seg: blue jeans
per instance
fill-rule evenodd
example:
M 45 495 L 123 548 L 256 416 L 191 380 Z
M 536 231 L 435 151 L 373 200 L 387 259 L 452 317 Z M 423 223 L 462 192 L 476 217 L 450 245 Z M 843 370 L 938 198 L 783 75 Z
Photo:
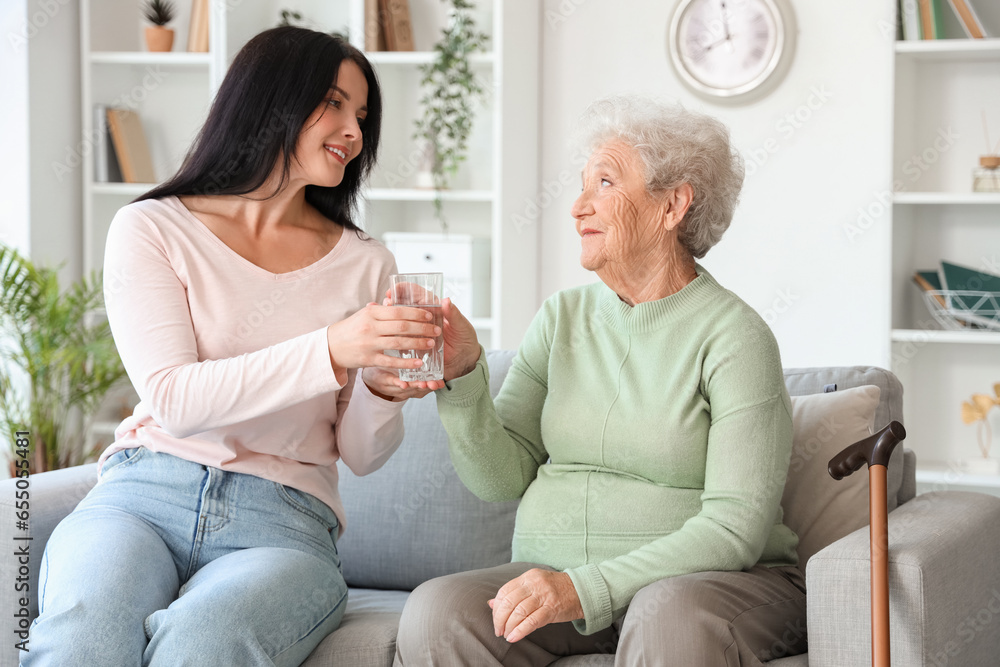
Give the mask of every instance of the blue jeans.
M 170 455 L 135 447 L 110 456 L 98 483 L 71 514 L 56 527 L 45 549 L 39 577 L 39 615 L 30 628 L 30 652 L 21 652 L 21 667 L 74 666 L 298 666 L 326 636 L 340 624 L 348 595 L 335 542 L 339 524 L 333 511 L 314 496 L 259 477 L 207 467 Z

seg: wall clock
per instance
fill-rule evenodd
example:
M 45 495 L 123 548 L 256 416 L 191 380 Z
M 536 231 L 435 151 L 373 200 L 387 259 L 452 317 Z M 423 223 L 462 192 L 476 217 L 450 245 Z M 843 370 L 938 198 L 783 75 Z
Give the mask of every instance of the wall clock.
M 718 102 L 745 102 L 759 98 L 771 90 L 785 74 L 793 57 L 796 29 L 793 11 L 786 0 L 681 0 L 674 12 L 668 31 L 668 47 L 672 63 L 685 85 L 699 95 Z

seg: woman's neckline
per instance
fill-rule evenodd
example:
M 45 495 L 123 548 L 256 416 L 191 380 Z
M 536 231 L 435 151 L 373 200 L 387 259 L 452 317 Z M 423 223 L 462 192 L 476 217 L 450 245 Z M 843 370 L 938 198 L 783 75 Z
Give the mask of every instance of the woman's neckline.
M 325 255 L 309 265 L 287 272 L 275 273 L 256 264 L 237 252 L 218 236 L 176 196 L 163 198 L 164 202 L 169 202 L 186 217 L 194 222 L 196 227 L 209 239 L 211 243 L 225 254 L 254 272 L 274 280 L 292 280 L 310 274 L 323 268 L 330 263 L 343 252 L 343 248 L 351 241 L 347 237 L 352 236 L 347 229 L 343 229 L 339 239 Z

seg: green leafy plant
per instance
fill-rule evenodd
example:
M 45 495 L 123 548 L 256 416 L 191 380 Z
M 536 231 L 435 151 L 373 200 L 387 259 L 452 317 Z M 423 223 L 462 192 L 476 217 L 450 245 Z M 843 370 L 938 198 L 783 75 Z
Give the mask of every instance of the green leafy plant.
M 160 26 L 164 26 L 174 18 L 175 14 L 175 9 L 172 3 L 167 0 L 146 0 L 143 7 L 143 13 L 146 19 L 155 25 Z
M 477 30 L 471 11 L 475 6 L 468 0 L 442 0 L 450 3 L 449 24 L 442 32 L 442 36 L 433 48 L 435 56 L 431 63 L 421 66 L 423 95 L 420 101 L 423 111 L 422 117 L 416 120 L 415 139 L 425 140 L 433 151 L 431 165 L 435 192 L 434 207 L 436 216 L 445 231 L 447 227 L 442 208 L 441 191 L 448 187 L 460 164 L 466 157 L 468 138 L 471 132 L 476 102 L 482 97 L 484 90 L 472 71 L 470 56 L 483 48 L 489 39 L 487 35 Z
M 78 465 L 94 452 L 82 452 L 83 433 L 107 392 L 126 375 L 105 317 L 91 317 L 104 304 L 101 272 L 96 271 L 74 283 L 64 293 L 59 289 L 57 269 L 37 267 L 13 248 L 0 244 L 0 282 L 3 286 L 0 301 L 0 427 L 8 443 L 14 444 L 16 431 L 29 431 L 33 472 Z M 73 408 L 79 408 L 85 420 L 83 431 L 66 429 Z M 16 370 L 27 383 L 27 394 L 17 391 Z
M 304 24 L 303 16 L 300 12 L 286 9 L 280 11 L 281 19 L 278 25 L 281 26 L 292 26 Z

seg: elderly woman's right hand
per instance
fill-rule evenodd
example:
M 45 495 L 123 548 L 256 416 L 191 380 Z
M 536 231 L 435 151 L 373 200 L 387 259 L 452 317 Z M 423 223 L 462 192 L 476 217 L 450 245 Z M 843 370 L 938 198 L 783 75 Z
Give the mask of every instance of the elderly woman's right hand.
M 434 336 L 441 335 L 441 329 L 432 323 L 433 316 L 426 310 L 413 307 L 392 307 L 371 303 L 344 320 L 327 327 L 328 346 L 331 363 L 338 382 L 345 384 L 347 380 L 346 370 L 351 368 L 378 367 L 391 369 L 418 368 L 422 363 L 420 359 L 406 359 L 385 354 L 384 350 L 420 349 L 433 347 Z
M 442 303 L 442 308 L 444 320 L 444 379 L 448 381 L 465 375 L 473 370 L 480 356 L 480 346 L 475 329 L 449 298 L 445 298 Z

